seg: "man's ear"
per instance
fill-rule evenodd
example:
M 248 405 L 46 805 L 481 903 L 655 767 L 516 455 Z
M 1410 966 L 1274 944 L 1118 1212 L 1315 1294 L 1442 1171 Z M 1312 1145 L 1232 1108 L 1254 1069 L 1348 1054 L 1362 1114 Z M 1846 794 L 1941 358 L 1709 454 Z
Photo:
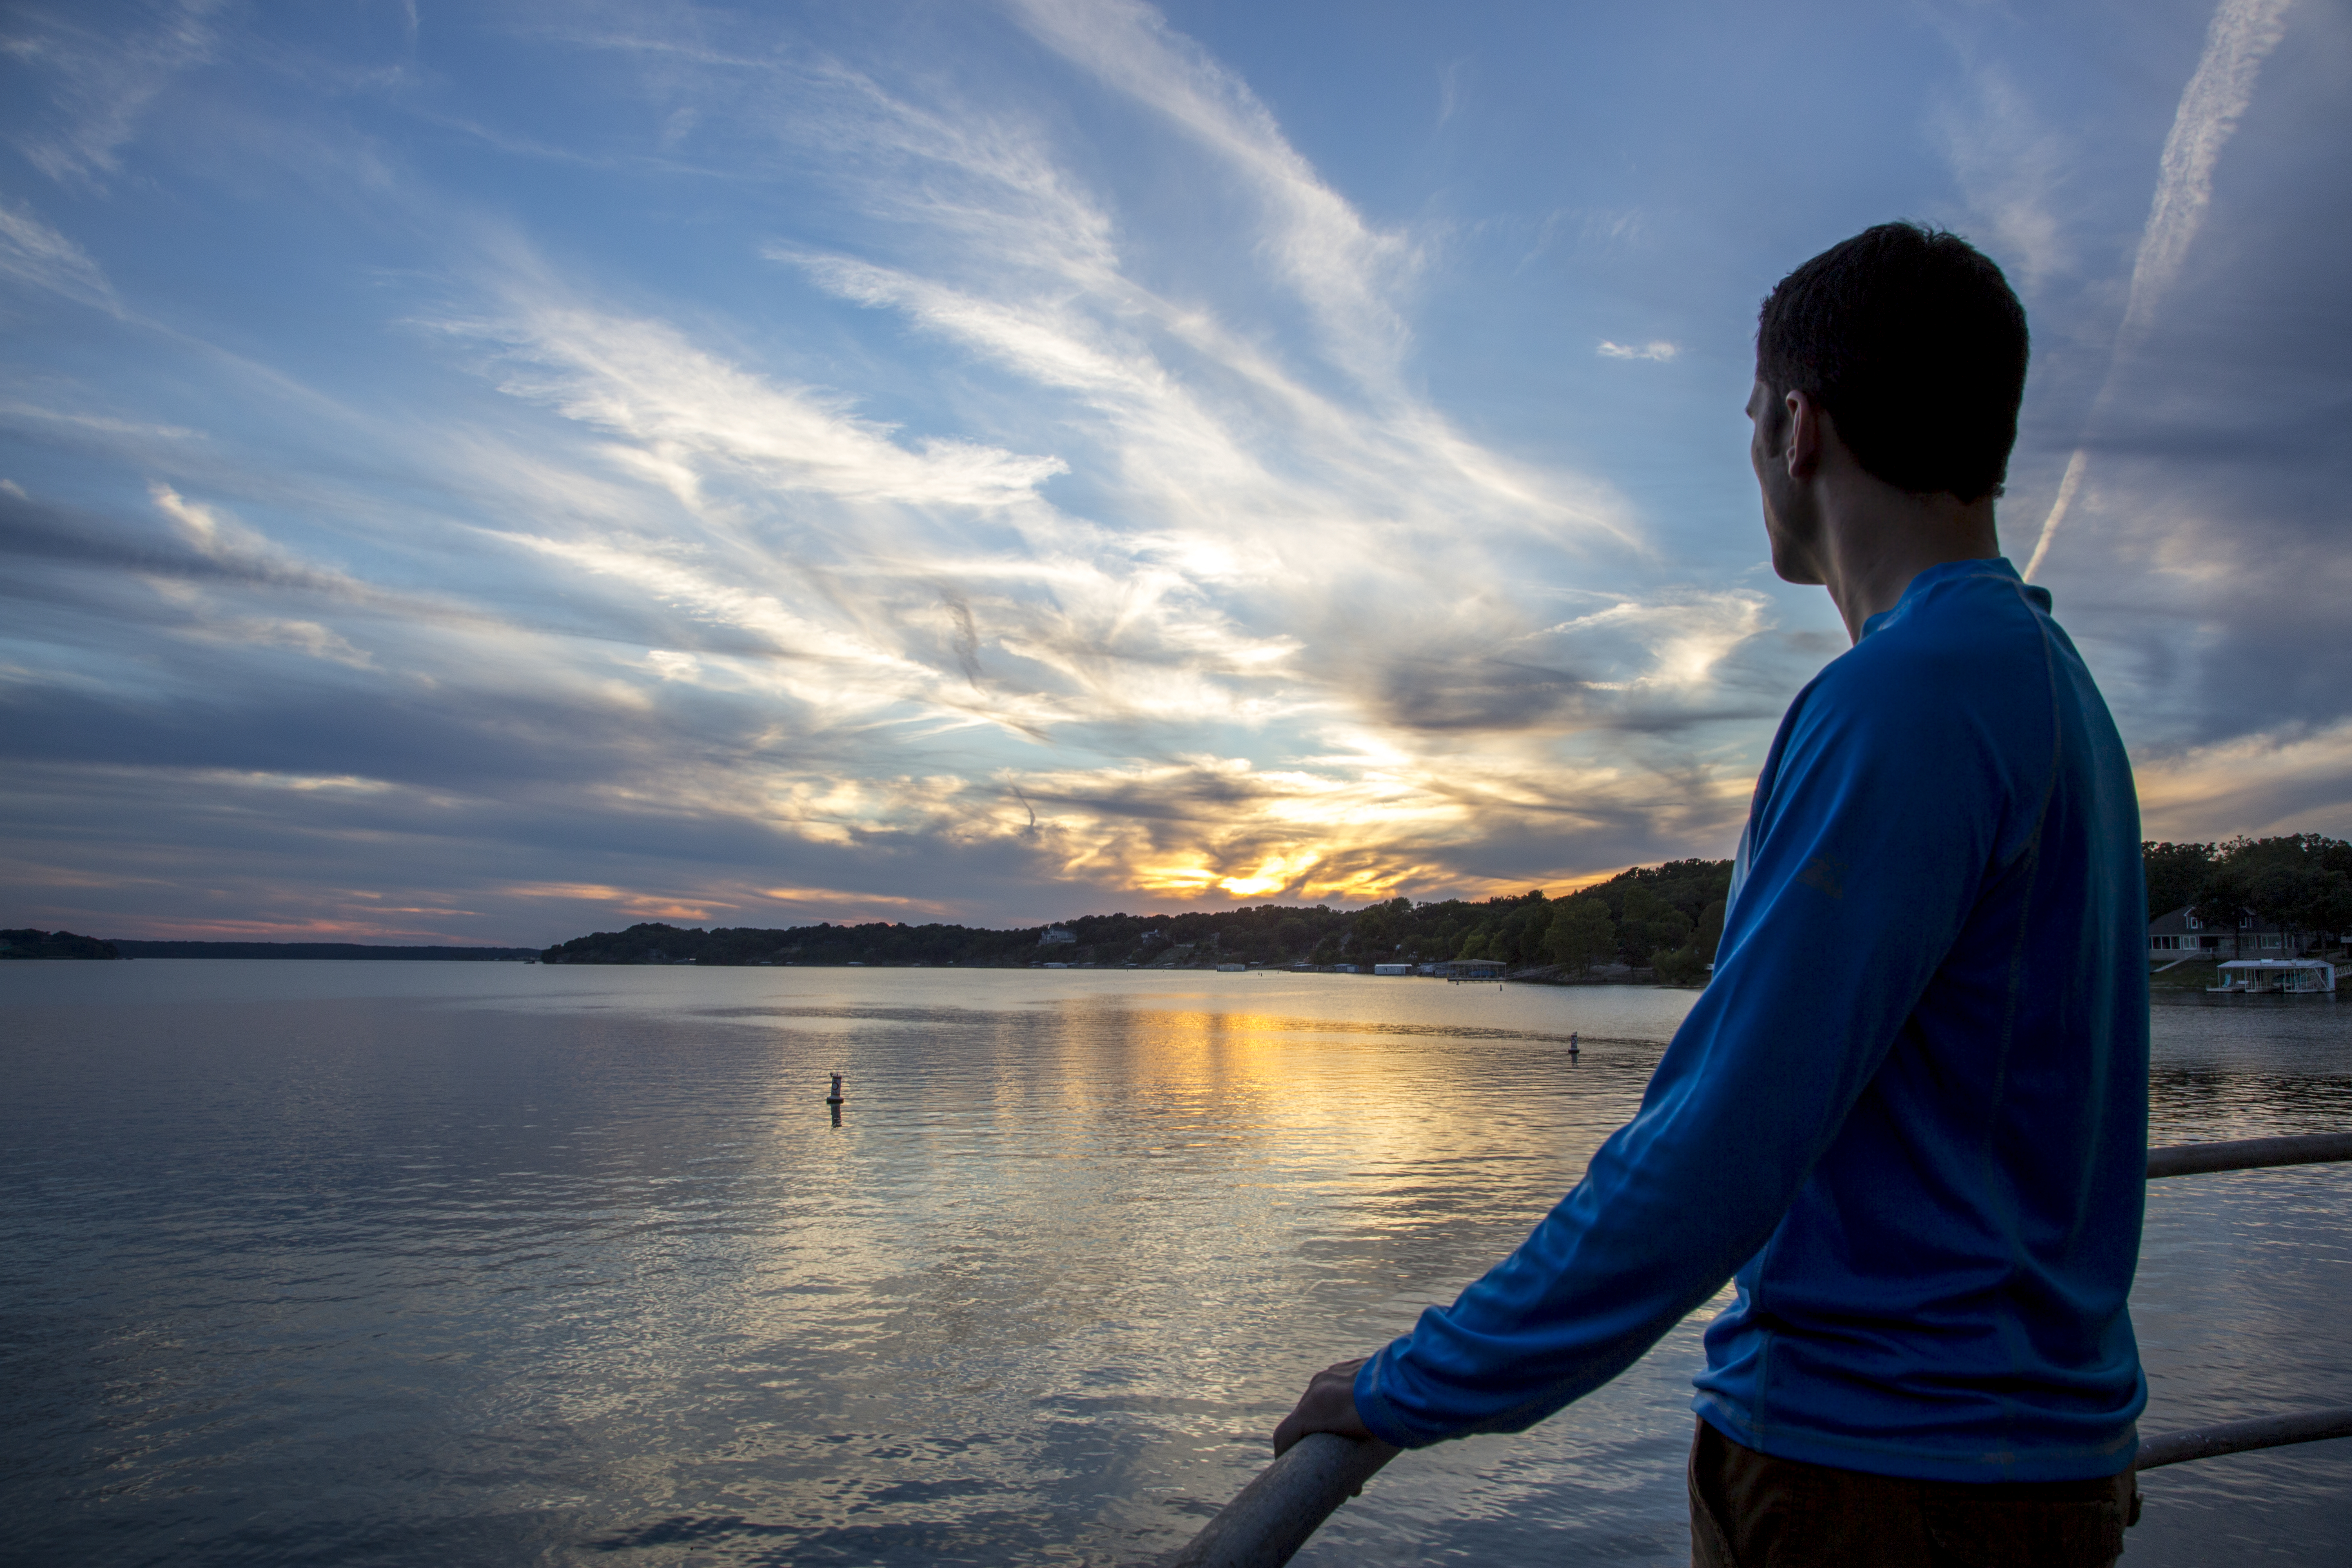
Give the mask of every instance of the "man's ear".
M 1785 420 L 1782 456 L 1790 479 L 1800 482 L 1810 479 L 1820 468 L 1822 450 L 1822 411 L 1803 391 L 1790 390 L 1783 399 Z

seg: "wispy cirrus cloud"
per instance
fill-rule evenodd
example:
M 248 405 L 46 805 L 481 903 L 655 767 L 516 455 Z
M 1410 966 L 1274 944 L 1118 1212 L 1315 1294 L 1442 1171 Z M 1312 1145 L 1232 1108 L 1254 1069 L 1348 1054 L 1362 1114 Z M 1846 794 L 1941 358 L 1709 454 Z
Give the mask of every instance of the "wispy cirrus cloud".
M 2095 424 L 2113 395 L 2123 357 L 2152 327 L 2160 302 L 2174 282 L 2204 223 L 2218 161 L 2251 103 L 2263 63 L 2284 36 L 2284 18 L 2293 0 L 2221 0 L 2213 15 L 2196 69 L 2183 91 L 2159 159 L 2158 183 L 2133 264 L 2128 292 L 2105 378 L 2088 418 Z M 2030 581 L 2042 566 L 2083 484 L 2090 448 L 2078 446 L 2071 456 L 2024 571 Z
M 99 188 L 121 173 L 121 151 L 133 139 L 151 103 L 177 76 L 210 58 L 217 42 L 211 18 L 223 8 L 224 0 L 166 0 L 130 16 L 100 17 L 81 8 L 29 5 L 14 9 L 0 42 L 0 51 L 37 68 L 56 110 L 37 130 L 18 137 L 16 144 L 29 163 L 59 184 Z
M 2126 342 L 2147 331 L 2164 295 L 2172 286 L 2210 208 L 2217 163 L 2252 100 L 2263 63 L 2284 37 L 2284 18 L 2294 0 L 2223 0 L 2216 8 L 2196 70 L 2183 92 L 2159 159 L 2158 178 L 2147 221 L 2135 258 L 2120 335 Z
M 1248 86 L 1139 0 L 1080 5 L 1073 0 L 1019 0 L 1014 11 L 1041 40 L 1109 86 L 1162 115 L 1228 168 L 1263 206 L 1266 247 L 1283 278 L 1316 319 L 1326 353 L 1371 389 L 1391 393 L 1411 336 L 1390 289 L 1420 266 L 1421 251 L 1406 235 L 1381 232 L 1325 183 L 1284 136 L 1275 118 Z
M 26 207 L 15 205 L 0 197 L 0 276 L 18 284 L 105 310 L 120 318 L 122 307 L 102 269 L 82 248 Z
M 1487 550 L 1462 552 L 1437 575 L 1462 577 L 1458 593 L 1432 595 L 1428 561 L 1411 577 L 1387 571 L 1379 550 L 1478 507 L 1497 523 L 1555 538 L 1575 480 L 1521 473 L 1412 413 L 1342 403 L 1303 387 L 1213 315 L 1170 307 L 1090 245 L 1056 258 L 1049 239 L 1039 267 L 1074 283 L 1042 300 L 1015 280 L 993 295 L 901 267 L 773 246 L 769 253 L 856 305 L 888 310 L 1065 402 L 1058 427 L 1082 437 L 1068 462 L 994 454 L 990 484 L 900 479 L 912 454 L 834 395 L 770 384 L 663 323 L 548 302 L 563 292 L 535 268 L 499 284 L 503 316 L 438 322 L 452 336 L 497 345 L 484 370 L 504 392 L 597 432 L 601 459 L 676 503 L 635 521 L 520 542 L 637 600 L 639 619 L 670 623 L 646 666 L 663 685 L 783 701 L 802 731 L 880 722 L 929 740 L 982 724 L 1011 743 L 977 778 L 969 750 L 952 773 L 816 777 L 736 754 L 724 773 L 664 784 L 699 813 L 752 820 L 806 844 L 1006 843 L 1055 876 L 1170 896 L 1370 896 L 1438 874 L 1515 799 L 1533 824 L 1559 815 L 1544 801 L 1562 783 L 1622 774 L 1561 756 L 1559 731 L 1706 722 L 1689 704 L 1721 660 L 1769 626 L 1761 599 L 1738 594 L 1645 604 L 1622 596 L 1568 623 L 1545 622 L 1494 581 Z M 1113 472 L 1128 512 L 1117 529 L 1060 509 L 1034 488 L 1065 466 Z M 1239 724 L 1259 755 L 1143 761 L 1119 755 L 1141 722 L 1169 740 Z M 1286 627 L 1331 597 L 1344 596 L 1354 635 L 1304 638 Z M 1007 201 L 1044 188 L 1065 211 L 1083 211 L 1067 180 L 983 181 Z M 1328 737 L 1369 729 L 1426 737 L 1370 759 Z M 898 137 L 896 110 L 861 85 L 857 98 L 887 105 L 876 142 Z M 807 454 L 840 448 L 860 460 L 815 464 Z M 973 224 L 969 190 L 950 221 Z
M 667 322 L 620 317 L 541 297 L 498 321 L 441 323 L 447 331 L 505 342 L 500 390 L 551 405 L 568 417 L 626 438 L 656 474 L 690 503 L 701 475 L 715 468 L 737 468 L 773 491 L 805 490 L 850 500 L 987 507 L 1010 503 L 1067 467 L 1051 456 L 1022 456 L 952 438 L 899 444 L 891 426 L 856 417 L 846 400 L 759 377 L 697 347 Z
M 2014 284 L 2027 292 L 2072 266 L 2075 248 L 2062 214 L 2065 190 L 2078 157 L 2076 146 L 2042 114 L 2008 70 L 1995 64 L 1977 68 L 1965 96 L 1939 104 L 1931 121 L 1970 211 L 1982 221 L 1975 239 L 2001 259 Z

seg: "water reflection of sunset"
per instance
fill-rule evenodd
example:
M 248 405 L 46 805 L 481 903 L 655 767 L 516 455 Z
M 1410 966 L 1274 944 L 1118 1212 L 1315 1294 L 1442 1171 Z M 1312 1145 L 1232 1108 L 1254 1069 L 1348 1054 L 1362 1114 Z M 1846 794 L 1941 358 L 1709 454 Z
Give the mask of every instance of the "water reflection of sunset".
M 333 1519 L 341 1539 L 495 1538 L 501 1560 L 679 1547 L 721 1561 L 1133 1560 L 1175 1540 L 1264 1460 L 1265 1436 L 1312 1369 L 1377 1345 L 1505 1254 L 1577 1179 L 1592 1147 L 1631 1110 L 1688 992 L 1498 987 L 1331 975 L 154 963 L 18 967 L 16 1074 L 5 1151 L 40 1166 L 16 1214 L 25 1320 L 55 1353 L 24 1364 L 26 1475 L 53 1489 L 128 1471 L 146 1482 L 86 1502 L 114 1533 L 167 1532 L 175 1560 L 248 1561 L 291 1520 Z M 1325 1564 L 1465 1554 L 1526 1561 L 1542 1539 L 1591 1562 L 1648 1562 L 1680 1543 L 1694 1319 L 1622 1379 L 1522 1436 L 1448 1445 L 1394 1467 L 1311 1548 Z M 2287 1403 L 2276 1377 L 2334 1378 L 2306 1330 L 2342 1300 L 2344 1188 L 2266 1174 L 2153 1192 L 2139 1294 L 2157 1396 L 2187 1417 L 2225 1419 Z M 2344 1011 L 2159 1009 L 2154 1121 L 2172 1139 L 2310 1129 L 2346 1113 Z M 2341 1471 L 2317 1454 L 2265 1461 L 2263 1512 L 2309 1536 L 2340 1515 Z M 367 1440 L 321 1445 L 287 1489 L 285 1432 L 361 1427 Z M 2227 1470 L 2172 1483 L 2226 1509 Z M 846 1073 L 840 1125 L 824 1103 L 832 1071 Z M 194 1497 L 215 1533 L 191 1542 Z

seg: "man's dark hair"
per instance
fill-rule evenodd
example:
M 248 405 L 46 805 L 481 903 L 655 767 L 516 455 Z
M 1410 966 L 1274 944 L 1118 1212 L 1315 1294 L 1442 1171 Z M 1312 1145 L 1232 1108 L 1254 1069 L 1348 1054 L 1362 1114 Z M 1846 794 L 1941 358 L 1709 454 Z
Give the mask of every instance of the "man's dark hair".
M 1840 436 L 1865 471 L 1907 492 L 1950 491 L 1965 503 L 2000 493 L 2014 437 L 2031 349 L 2025 313 L 1997 265 L 1958 236 L 1906 221 L 1875 226 L 1805 262 L 1781 280 L 1761 305 L 1758 335 L 1758 378 L 1778 396 L 1800 390 L 1832 416 Z

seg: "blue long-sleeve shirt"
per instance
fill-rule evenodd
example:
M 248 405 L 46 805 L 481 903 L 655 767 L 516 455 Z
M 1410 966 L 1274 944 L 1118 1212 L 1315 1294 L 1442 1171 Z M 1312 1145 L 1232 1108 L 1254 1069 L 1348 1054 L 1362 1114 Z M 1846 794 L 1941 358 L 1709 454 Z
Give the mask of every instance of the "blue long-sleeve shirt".
M 1507 1259 L 1363 1366 L 1354 1386 L 1360 1415 L 1378 1436 L 1407 1447 L 1475 1432 L 1521 1430 L 1608 1381 L 1732 1278 L 1738 1297 L 1709 1328 L 1695 1409 L 1728 1436 L 1769 1455 L 1877 1473 L 1964 1481 L 2090 1479 L 2128 1468 L 2146 1391 L 2126 1305 L 2138 1246 L 2145 1168 L 2147 1007 L 2137 814 L 2127 759 L 2101 697 L 2041 591 L 1993 559 L 1932 567 L 1796 698 L 1756 786 L 1713 978 L 1677 1031 L 1632 1120 L 1596 1152 L 1582 1180 Z

